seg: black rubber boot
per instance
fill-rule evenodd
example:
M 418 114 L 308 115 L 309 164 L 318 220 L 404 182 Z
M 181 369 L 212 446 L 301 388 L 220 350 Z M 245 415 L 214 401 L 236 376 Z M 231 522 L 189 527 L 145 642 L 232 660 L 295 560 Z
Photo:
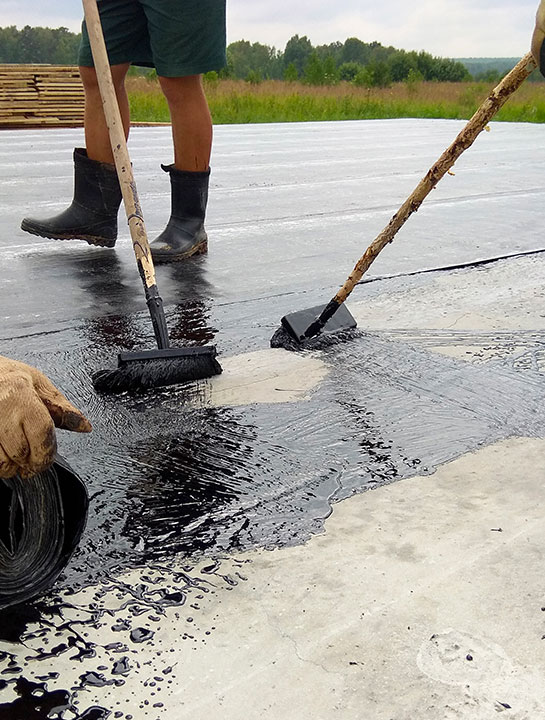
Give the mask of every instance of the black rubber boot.
M 208 240 L 204 225 L 208 194 L 210 170 L 203 172 L 178 171 L 173 165 L 166 166 L 162 165 L 162 169 L 170 174 L 171 188 L 171 216 L 166 228 L 150 245 L 153 260 L 157 263 L 164 263 L 180 261 L 194 255 L 206 253 Z
M 53 217 L 41 220 L 32 218 L 24 218 L 20 226 L 24 230 L 38 236 L 62 240 L 69 239 L 81 239 L 92 245 L 110 248 L 115 246 L 117 235 L 117 216 L 122 197 L 119 183 L 114 165 L 103 163 L 89 159 L 85 149 L 75 148 L 74 153 L 74 195 L 72 203 L 65 211 Z

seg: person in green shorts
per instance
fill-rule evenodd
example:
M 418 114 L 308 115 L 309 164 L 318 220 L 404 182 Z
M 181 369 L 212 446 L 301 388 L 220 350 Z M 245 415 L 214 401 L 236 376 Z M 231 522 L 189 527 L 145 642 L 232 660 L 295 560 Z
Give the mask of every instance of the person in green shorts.
M 127 138 L 130 125 L 128 97 L 125 88 L 125 77 L 131 64 L 154 67 L 170 110 L 174 150 L 174 164 L 161 166 L 171 177 L 171 216 L 165 229 L 151 244 L 153 259 L 157 262 L 178 261 L 207 251 L 207 236 L 204 226 L 210 171 L 209 165 L 212 141 L 212 122 L 202 83 L 202 73 L 220 69 L 226 64 L 226 0 L 97 0 L 115 88 Z M 85 93 L 85 149 L 76 148 L 74 152 L 74 198 L 69 208 L 55 217 L 44 219 L 24 218 L 21 229 L 40 236 L 58 239 L 81 239 L 95 246 L 114 247 L 117 235 L 117 219 L 121 196 L 86 28 L 84 22 L 78 62 Z

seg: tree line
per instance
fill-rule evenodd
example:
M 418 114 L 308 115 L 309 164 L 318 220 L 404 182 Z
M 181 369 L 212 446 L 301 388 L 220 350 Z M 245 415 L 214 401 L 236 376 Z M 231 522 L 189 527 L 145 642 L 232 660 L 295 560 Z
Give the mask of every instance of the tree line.
M 456 60 L 432 56 L 426 52 L 407 51 L 385 46 L 378 42 L 367 43 L 355 37 L 339 42 L 314 46 L 307 36 L 294 35 L 282 50 L 257 42 L 242 40 L 231 43 L 227 49 L 227 65 L 218 73 L 220 77 L 242 79 L 255 84 L 267 79 L 280 79 L 288 81 L 300 81 L 314 85 L 333 85 L 343 81 L 366 87 L 385 87 L 395 82 L 420 80 L 461 82 L 473 79 L 496 80 L 505 72 L 487 66 L 486 76 L 472 75 L 465 64 Z M 27 26 L 19 30 L 14 26 L 0 28 L 0 63 L 33 63 L 76 64 L 81 35 L 74 33 L 63 27 L 55 29 Z
M 230 44 L 227 51 L 228 64 L 224 72 L 229 76 L 246 79 L 251 82 L 258 82 L 262 79 L 282 79 L 290 81 L 298 80 L 315 85 L 331 85 L 343 81 L 369 86 L 386 86 L 392 83 L 413 79 L 460 82 L 473 79 L 466 67 L 456 60 L 434 57 L 426 52 L 409 52 L 385 46 L 378 42 L 367 43 L 355 37 L 349 38 L 344 42 L 313 46 L 308 37 L 295 35 L 287 43 L 283 51 L 258 43 L 253 43 L 243 40 Z
M 76 64 L 81 35 L 73 33 L 63 27 L 56 29 L 26 26 L 19 31 L 14 25 L 0 29 L 0 63 L 34 64 L 47 63 L 65 65 L 71 65 Z

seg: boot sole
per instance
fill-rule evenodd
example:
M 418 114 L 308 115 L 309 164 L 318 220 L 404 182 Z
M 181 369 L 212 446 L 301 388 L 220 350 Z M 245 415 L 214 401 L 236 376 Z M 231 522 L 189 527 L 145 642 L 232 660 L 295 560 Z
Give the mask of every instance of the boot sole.
M 153 261 L 158 264 L 162 264 L 179 262 L 194 256 L 207 253 L 208 247 L 208 242 L 207 240 L 195 246 L 185 253 L 173 254 L 174 251 L 165 251 L 155 250 L 151 245 L 151 252 Z
M 116 240 L 115 240 L 88 235 L 62 234 L 51 234 L 37 229 L 22 222 L 21 225 L 21 229 L 33 235 L 49 239 L 62 240 L 82 240 L 93 246 L 107 248 L 112 248 L 115 246 Z

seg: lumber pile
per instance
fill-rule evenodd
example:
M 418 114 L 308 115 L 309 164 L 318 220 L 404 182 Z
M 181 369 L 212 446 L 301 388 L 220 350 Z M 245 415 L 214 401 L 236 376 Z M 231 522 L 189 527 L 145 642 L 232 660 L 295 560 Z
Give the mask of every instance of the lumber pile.
M 77 67 L 69 66 L 39 65 L 20 65 L 0 64 L 0 128 L 41 127 L 77 127 L 83 125 L 84 101 L 83 88 Z

